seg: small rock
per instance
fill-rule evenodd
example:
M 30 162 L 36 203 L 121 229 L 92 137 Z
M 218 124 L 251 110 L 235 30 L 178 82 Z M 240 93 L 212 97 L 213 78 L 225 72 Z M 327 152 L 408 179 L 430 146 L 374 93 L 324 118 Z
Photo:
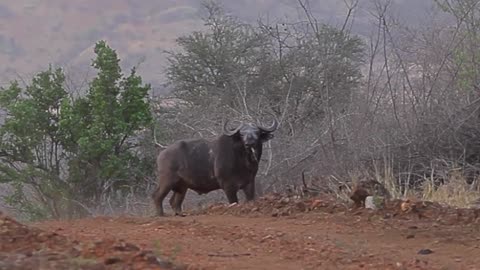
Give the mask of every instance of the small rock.
M 311 209 L 314 209 L 322 204 L 322 201 L 317 199 L 313 201 L 311 205 Z
M 46 233 L 42 233 L 44 232 L 40 233 L 37 236 L 37 240 L 41 242 L 44 242 L 48 240 L 48 234 Z
M 418 254 L 422 255 L 426 255 L 434 253 L 433 252 L 433 251 L 429 249 L 422 249 L 418 251 Z
M 140 248 L 130 243 L 121 242 L 113 247 L 115 249 L 113 250 L 124 251 L 136 251 L 140 250 Z
M 160 267 L 164 267 L 166 269 L 170 269 L 174 266 L 173 265 L 172 263 L 168 261 L 158 260 L 158 258 L 155 258 L 156 262 Z
M 110 257 L 108 258 L 107 258 L 104 260 L 104 264 L 108 265 L 115 264 L 123 261 L 121 260 L 123 259 L 116 257 Z
M 404 212 L 409 212 L 407 211 L 411 210 L 412 206 L 412 202 L 411 201 L 407 199 L 408 200 L 403 201 L 400 206 L 401 210 Z
M 297 202 L 296 205 L 296 207 L 299 211 L 304 212 L 307 210 L 307 207 L 304 202 Z
M 264 237 L 259 241 L 262 243 L 266 241 L 266 240 L 273 239 L 273 236 L 272 235 L 268 235 Z
M 97 240 L 93 242 L 94 247 L 95 246 L 98 246 L 104 243 L 104 241 L 102 240 Z
M 161 260 L 156 256 L 153 254 L 149 252 L 147 252 L 144 256 L 145 261 L 151 264 L 157 264 L 168 263 Z
M 415 235 L 414 234 L 410 234 L 406 236 L 406 239 L 411 239 L 415 237 Z
M 283 204 L 288 204 L 290 201 L 290 199 L 288 198 L 283 198 L 280 202 Z
M 368 209 L 376 210 L 378 209 L 374 202 L 374 197 L 372 196 L 367 196 L 365 200 L 365 208 Z
M 71 251 L 72 256 L 77 257 L 81 255 L 82 249 L 80 246 L 77 245 L 72 247 L 70 253 Z

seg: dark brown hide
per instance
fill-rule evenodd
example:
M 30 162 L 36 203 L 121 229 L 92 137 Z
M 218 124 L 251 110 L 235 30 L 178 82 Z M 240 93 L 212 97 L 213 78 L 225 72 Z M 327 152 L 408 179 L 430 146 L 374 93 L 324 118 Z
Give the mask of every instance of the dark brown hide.
M 163 201 L 170 191 L 174 192 L 170 200 L 170 205 L 177 215 L 181 214 L 181 205 L 189 188 L 200 194 L 204 194 L 217 189 L 223 189 L 230 203 L 238 203 L 237 191 L 242 189 L 248 201 L 253 200 L 255 196 L 255 177 L 257 173 L 260 159 L 262 154 L 262 144 L 274 136 L 270 133 L 275 130 L 278 124 L 275 122 L 270 129 L 248 124 L 242 125 L 233 131 L 228 131 L 214 140 L 196 139 L 180 140 L 165 148 L 157 158 L 157 169 L 158 187 L 152 195 L 159 216 L 164 216 Z

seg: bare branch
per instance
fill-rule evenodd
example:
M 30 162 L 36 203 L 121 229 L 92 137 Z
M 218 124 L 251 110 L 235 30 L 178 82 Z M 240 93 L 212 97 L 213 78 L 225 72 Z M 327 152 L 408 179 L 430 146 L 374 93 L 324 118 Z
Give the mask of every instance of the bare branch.
M 340 31 L 345 32 L 346 27 L 350 19 L 353 14 L 352 14 L 355 10 L 358 5 L 359 0 L 343 0 L 348 9 L 347 12 L 347 14 L 342 27 Z M 353 18 L 352 20 L 352 25 L 353 23 Z

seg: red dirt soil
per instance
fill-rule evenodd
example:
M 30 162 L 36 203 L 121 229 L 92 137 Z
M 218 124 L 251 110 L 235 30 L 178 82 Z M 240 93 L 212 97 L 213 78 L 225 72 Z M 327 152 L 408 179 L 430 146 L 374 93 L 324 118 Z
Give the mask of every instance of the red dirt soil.
M 0 270 L 41 269 L 142 269 L 186 269 L 186 267 L 177 267 L 167 261 L 162 260 L 151 251 L 144 250 L 135 245 L 113 237 L 98 237 L 89 241 L 77 242 L 55 232 L 26 226 L 4 215 L 0 211 Z
M 258 199 L 255 203 L 241 204 L 231 207 L 219 204 L 202 211 L 189 212 L 187 217 L 137 217 L 131 216 L 109 217 L 97 217 L 66 221 L 47 221 L 30 224 L 30 228 L 22 227 L 28 233 L 0 224 L 0 270 L 5 257 L 9 258 L 6 264 L 19 260 L 13 256 L 22 256 L 36 262 L 27 267 L 9 268 L 4 269 L 38 269 L 40 257 L 48 263 L 59 263 L 59 268 L 47 267 L 42 269 L 170 269 L 175 265 L 187 269 L 480 269 L 480 209 L 454 209 L 427 202 L 406 202 L 396 201 L 388 202 L 385 208 L 380 210 L 352 209 L 324 198 L 302 200 L 272 195 Z M 43 257 L 58 253 L 62 254 L 47 259 Z M 162 266 L 156 258 L 163 258 Z M 11 237 L 15 237 L 13 244 L 9 242 Z M 91 264 L 82 266 L 87 260 Z M 167 265 L 166 261 L 174 262 Z M 15 236 L 12 231 L 18 231 Z

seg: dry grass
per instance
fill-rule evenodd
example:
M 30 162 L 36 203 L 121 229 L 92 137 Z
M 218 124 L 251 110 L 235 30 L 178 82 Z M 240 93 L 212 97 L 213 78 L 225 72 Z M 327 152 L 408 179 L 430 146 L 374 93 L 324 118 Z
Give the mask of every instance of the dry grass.
M 472 184 L 468 184 L 464 176 L 460 172 L 454 171 L 449 175 L 448 179 L 445 179 L 444 184 L 436 187 L 432 181 L 425 181 L 423 186 L 422 199 L 436 202 L 451 206 L 462 208 L 470 208 L 480 196 L 480 186 L 477 179 Z
M 453 207 L 464 208 L 474 207 L 476 203 L 480 202 L 480 184 L 479 180 L 475 180 L 472 184 L 467 184 L 466 178 L 457 170 L 451 169 L 447 179 L 441 179 L 444 184 L 440 185 L 436 184 L 433 179 L 425 178 L 422 186 L 416 190 L 411 189 L 406 185 L 401 187 L 398 183 L 397 178 L 391 166 L 386 165 L 374 166 L 375 171 L 361 170 L 352 171 L 349 175 L 348 179 L 338 179 L 332 175 L 322 181 L 325 189 L 333 193 L 338 201 L 347 204 L 352 202 L 350 198 L 352 187 L 355 183 L 363 179 L 371 179 L 383 184 L 390 194 L 392 199 L 409 199 L 422 200 L 436 202 Z M 154 207 L 149 196 L 136 194 L 133 192 L 122 198 L 115 198 L 111 196 L 106 196 L 100 200 L 95 208 L 90 208 L 78 203 L 65 204 L 71 214 L 75 215 L 76 212 L 94 216 L 99 215 L 107 215 L 130 214 L 144 216 L 149 216 L 154 214 Z M 192 192 L 189 193 L 185 201 L 184 208 L 190 210 L 205 208 L 214 203 L 221 202 L 225 200 L 223 193 L 221 190 L 205 195 L 198 195 Z M 19 213 L 9 206 L 9 212 L 20 218 L 25 216 Z M 6 195 L 12 191 L 8 192 L 4 185 L 0 195 Z M 2 207 L 2 202 L 0 199 L 0 210 L 5 210 L 6 205 Z M 168 198 L 164 202 L 167 211 L 170 209 L 167 204 Z M 150 194 L 152 187 L 145 193 Z M 66 212 L 61 216 L 68 216 Z M 35 196 L 28 196 L 31 199 Z
M 374 172 L 364 171 L 350 174 L 350 182 L 353 184 L 361 178 L 366 178 L 375 180 L 384 185 L 391 195 L 392 199 L 412 199 L 412 198 L 435 202 L 454 207 L 463 208 L 473 207 L 480 199 L 480 183 L 478 178 L 469 185 L 465 176 L 458 170 L 452 167 L 446 179 L 437 179 L 437 184 L 434 183 L 433 179 L 428 178 L 424 178 L 423 184 L 420 189 L 414 190 L 410 188 L 408 184 L 409 174 L 405 173 L 407 177 L 407 183 L 401 186 L 397 180 L 399 176 L 394 174 L 391 164 L 387 162 L 383 162 L 384 165 L 374 165 Z M 342 200 L 349 197 L 342 194 Z M 438 186 L 438 182 L 444 183 Z
M 385 177 L 378 177 L 376 180 L 385 185 L 394 198 L 398 199 L 413 198 L 422 199 L 420 200 L 442 203 L 440 204 L 461 208 L 470 208 L 480 197 L 480 186 L 478 180 L 475 180 L 472 184 L 468 184 L 464 176 L 457 172 L 455 172 L 448 177 L 448 179 L 443 179 L 445 184 L 437 185 L 430 179 L 424 179 L 423 185 L 422 185 L 420 190 L 412 190 L 405 187 L 404 193 L 400 192 L 400 187 L 394 183 L 394 178 L 389 174 Z

